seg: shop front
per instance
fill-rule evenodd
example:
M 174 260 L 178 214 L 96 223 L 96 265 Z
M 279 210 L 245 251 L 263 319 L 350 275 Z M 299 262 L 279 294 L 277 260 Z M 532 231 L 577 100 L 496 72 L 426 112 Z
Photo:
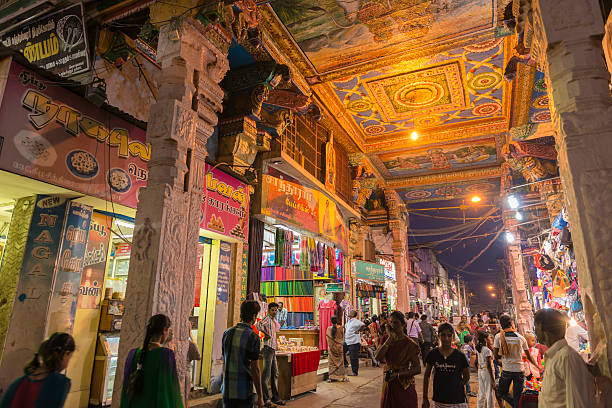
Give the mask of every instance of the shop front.
M 271 166 L 264 165 L 261 186 L 260 202 L 256 206 L 258 215 L 252 223 L 263 230 L 261 252 L 254 251 L 248 256 L 260 257 L 261 271 L 259 293 L 252 293 L 264 307 L 259 318 L 264 317 L 268 302 L 282 303 L 287 312 L 286 317 L 280 322 L 282 326 L 279 336 L 279 372 L 291 372 L 291 380 L 279 381 L 284 396 L 289 397 L 316 388 L 316 372 L 321 353 L 328 349 L 325 333 L 333 315 L 342 316 L 341 308 L 347 306 L 346 291 L 346 223 L 336 203 L 320 190 L 305 186 L 303 181 L 283 173 Z M 291 364 L 293 368 L 289 369 L 286 364 Z
M 396 309 L 397 305 L 397 293 L 396 276 L 396 272 L 395 263 L 389 259 L 379 258 L 379 263 L 383 266 L 384 270 L 385 282 L 385 289 L 387 297 L 387 307 L 385 311 L 383 307 L 383 312 L 388 313 Z
M 16 378 L 24 361 L 30 359 L 42 339 L 55 331 L 73 332 L 77 347 L 67 371 L 73 382 L 66 406 L 108 405 L 111 401 L 121 327 L 121 323 L 132 245 L 135 212 L 139 190 L 147 184 L 150 150 L 142 124 L 95 106 L 76 94 L 12 61 L 0 106 L 0 118 L 4 131 L 0 154 L 0 179 L 4 188 L 0 191 L 0 218 L 2 257 L 1 274 L 8 280 L 0 291 L 12 302 L 0 310 L 2 372 Z M 206 187 L 203 194 L 196 296 L 192 319 L 192 334 L 204 358 L 193 367 L 192 383 L 212 391 L 218 386 L 220 374 L 220 337 L 228 324 L 228 301 L 235 269 L 241 269 L 240 257 L 248 229 L 249 187 L 226 173 L 207 165 Z M 12 347 L 15 338 L 20 338 L 18 351 Z
M 384 267 L 380 264 L 354 260 L 352 263 L 353 275 L 355 279 L 355 292 L 356 306 L 359 312 L 359 316 L 362 318 L 366 316 L 380 315 L 383 311 L 389 311 L 387 295 L 385 285 Z

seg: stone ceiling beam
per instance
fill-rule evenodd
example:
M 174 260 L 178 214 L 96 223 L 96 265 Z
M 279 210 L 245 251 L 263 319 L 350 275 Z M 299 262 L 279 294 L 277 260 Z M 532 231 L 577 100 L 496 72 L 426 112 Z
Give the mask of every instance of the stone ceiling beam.
M 502 173 L 501 166 L 493 166 L 491 167 L 458 171 L 420 176 L 404 178 L 395 180 L 390 180 L 386 182 L 387 187 L 397 189 L 426 185 L 430 185 L 454 183 L 484 179 L 496 178 L 501 177 Z

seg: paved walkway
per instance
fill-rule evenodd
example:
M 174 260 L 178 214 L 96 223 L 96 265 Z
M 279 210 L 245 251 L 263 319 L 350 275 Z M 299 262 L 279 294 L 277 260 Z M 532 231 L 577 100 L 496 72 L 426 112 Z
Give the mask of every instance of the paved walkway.
M 335 383 L 319 382 L 317 391 L 304 394 L 287 403 L 287 407 L 292 408 L 335 408 L 352 407 L 375 408 L 380 406 L 380 398 L 382 387 L 382 369 L 371 367 L 360 367 L 359 377 L 350 377 L 350 382 L 346 383 L 334 382 Z M 416 376 L 416 385 L 419 398 L 419 407 L 422 401 L 422 393 L 423 375 Z M 472 373 L 471 387 L 475 393 L 477 389 L 477 382 L 475 382 L 475 373 Z M 469 398 L 469 408 L 476 408 L 476 398 Z M 432 391 L 430 387 L 430 397 Z

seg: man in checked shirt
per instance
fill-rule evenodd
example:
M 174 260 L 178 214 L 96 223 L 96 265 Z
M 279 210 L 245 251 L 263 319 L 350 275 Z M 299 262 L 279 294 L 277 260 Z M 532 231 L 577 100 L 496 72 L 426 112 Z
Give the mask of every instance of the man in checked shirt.
M 280 400 L 278 393 L 278 369 L 276 357 L 276 352 L 278 348 L 277 338 L 277 334 L 281 326 L 276 318 L 279 307 L 278 303 L 273 302 L 268 304 L 268 313 L 257 325 L 258 330 L 265 334 L 263 340 L 264 346 L 262 352 L 263 362 L 262 383 L 263 395 L 266 407 L 272 406 L 272 403 L 280 406 L 285 405 L 285 401 Z M 271 399 L 268 387 L 269 382 L 271 389 Z

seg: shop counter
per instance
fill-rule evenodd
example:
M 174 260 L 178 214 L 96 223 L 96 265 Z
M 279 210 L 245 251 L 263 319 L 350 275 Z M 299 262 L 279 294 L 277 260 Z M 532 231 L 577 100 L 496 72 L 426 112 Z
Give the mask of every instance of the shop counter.
M 297 395 L 317 389 L 317 372 L 320 360 L 320 350 L 295 353 L 281 352 L 277 352 L 278 376 L 278 385 L 279 397 L 284 400 L 288 400 Z
M 306 346 L 319 347 L 319 329 L 281 329 L 278 334 L 280 336 L 285 336 L 286 339 L 295 338 L 302 338 L 304 342 L 303 345 Z

